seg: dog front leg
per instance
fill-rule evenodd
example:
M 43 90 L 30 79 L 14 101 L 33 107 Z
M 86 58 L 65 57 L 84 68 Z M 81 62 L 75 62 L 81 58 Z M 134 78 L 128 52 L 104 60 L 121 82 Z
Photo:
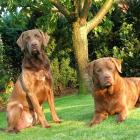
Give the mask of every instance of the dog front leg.
M 51 90 L 47 93 L 47 97 L 49 106 L 51 113 L 53 121 L 57 123 L 60 123 L 61 121 L 57 115 L 55 108 L 54 102 L 54 98 L 53 91 Z
M 127 114 L 128 112 L 126 107 L 123 107 L 123 108 L 119 113 L 117 116 L 117 123 L 119 123 L 125 120 L 127 116 Z
M 42 126 L 42 127 L 47 128 L 51 127 L 50 126 L 46 119 L 45 120 L 45 116 L 39 103 L 37 98 L 33 93 L 32 95 L 29 91 L 28 95 L 30 99 L 34 109 L 37 114 L 39 120 Z
M 90 126 L 92 126 L 100 123 L 104 120 L 108 118 L 108 113 L 106 112 L 98 112 L 96 111 L 94 116 L 91 122 L 90 121 Z

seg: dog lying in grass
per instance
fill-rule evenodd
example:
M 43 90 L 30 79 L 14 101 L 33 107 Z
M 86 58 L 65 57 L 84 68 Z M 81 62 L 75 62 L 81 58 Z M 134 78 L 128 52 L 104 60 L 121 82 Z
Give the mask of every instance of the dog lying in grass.
M 88 64 L 87 69 L 89 76 L 92 77 L 93 81 L 93 96 L 95 104 L 95 111 L 94 116 L 90 124 L 90 126 L 95 125 L 100 123 L 104 120 L 108 118 L 108 115 L 118 114 L 117 117 L 117 122 L 121 122 L 125 120 L 127 116 L 129 108 L 130 109 L 140 106 L 140 78 L 133 78 L 135 77 L 125 78 L 121 77 L 119 73 L 121 73 L 121 61 L 115 58 L 109 57 L 104 57 L 106 58 L 101 58 L 94 61 Z

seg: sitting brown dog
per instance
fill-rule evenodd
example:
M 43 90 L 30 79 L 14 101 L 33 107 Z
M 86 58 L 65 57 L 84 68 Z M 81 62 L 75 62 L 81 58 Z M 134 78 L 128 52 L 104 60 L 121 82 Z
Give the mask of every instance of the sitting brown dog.
M 47 100 L 51 111 L 52 117 L 54 122 L 59 123 L 60 121 L 56 113 L 54 103 L 54 98 L 52 86 L 52 76 L 51 74 L 49 61 L 44 52 L 44 48 L 47 44 L 49 39 L 48 35 L 37 29 L 32 29 L 34 30 L 29 30 L 22 33 L 17 42 L 21 49 L 24 53 L 24 58 L 22 64 L 22 72 L 17 81 L 14 88 L 8 104 L 7 107 L 8 129 L 9 132 L 17 132 L 22 129 L 25 128 L 29 127 L 38 123 L 38 122 L 41 123 L 42 127 L 48 128 L 50 126 L 45 117 L 41 107 L 43 103 Z
M 108 117 L 108 115 L 118 114 L 117 117 L 117 122 L 121 122 L 126 119 L 128 111 L 128 110 L 140 105 L 140 78 L 123 78 L 118 74 L 121 73 L 121 61 L 118 60 L 114 58 L 108 57 L 105 58 L 101 58 L 94 61 L 88 64 L 87 68 L 89 76 L 91 76 L 93 80 L 93 94 L 95 105 L 95 114 L 90 124 L 90 126 L 97 124 L 98 124 L 104 120 Z

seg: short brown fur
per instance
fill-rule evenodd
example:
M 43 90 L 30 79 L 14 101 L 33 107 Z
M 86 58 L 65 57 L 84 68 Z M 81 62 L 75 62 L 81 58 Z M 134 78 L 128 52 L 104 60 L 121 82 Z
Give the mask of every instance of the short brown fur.
M 104 58 L 101 58 L 89 63 L 87 67 L 88 73 L 92 78 L 93 80 L 93 96 L 95 104 L 95 111 L 94 116 L 90 124 L 90 126 L 97 124 L 98 124 L 107 118 L 108 118 L 108 115 L 118 114 L 117 117 L 117 122 L 121 122 L 126 119 L 129 108 L 130 109 L 134 108 L 135 106 L 138 107 L 140 106 L 140 78 L 132 77 L 128 78 L 124 78 L 120 76 L 121 68 L 121 61 L 120 61 L 115 58 L 108 57 Z
M 41 31 L 37 29 L 32 29 L 34 30 L 29 30 L 22 33 L 17 42 L 21 49 L 24 53 L 24 58 L 22 64 L 22 72 L 16 83 L 8 104 L 7 107 L 7 111 L 8 129 L 6 129 L 10 132 L 16 132 L 20 131 L 20 130 L 31 126 L 34 124 L 41 123 L 42 127 L 46 127 L 46 128 L 50 127 L 49 123 L 48 123 L 42 110 L 42 104 L 46 101 L 48 101 L 52 116 L 54 122 L 59 123 L 60 121 L 56 113 L 54 102 L 54 98 L 52 86 L 52 78 L 49 61 L 44 52 L 44 46 L 46 46 L 48 42 L 49 38 L 49 36 Z M 35 122 L 33 121 L 35 118 Z M 29 98 L 28 100 L 26 99 Z

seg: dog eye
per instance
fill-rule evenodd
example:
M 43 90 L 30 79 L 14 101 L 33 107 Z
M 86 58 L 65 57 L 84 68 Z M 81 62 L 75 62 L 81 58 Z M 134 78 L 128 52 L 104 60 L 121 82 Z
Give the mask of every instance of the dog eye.
M 96 72 L 101 72 L 103 70 L 99 68 L 99 69 L 96 70 Z
M 109 70 L 113 70 L 113 68 L 112 67 L 108 67 Z
M 28 40 L 31 38 L 28 36 L 26 36 L 25 39 Z
M 33 35 L 37 38 L 39 38 L 41 37 L 37 34 Z

